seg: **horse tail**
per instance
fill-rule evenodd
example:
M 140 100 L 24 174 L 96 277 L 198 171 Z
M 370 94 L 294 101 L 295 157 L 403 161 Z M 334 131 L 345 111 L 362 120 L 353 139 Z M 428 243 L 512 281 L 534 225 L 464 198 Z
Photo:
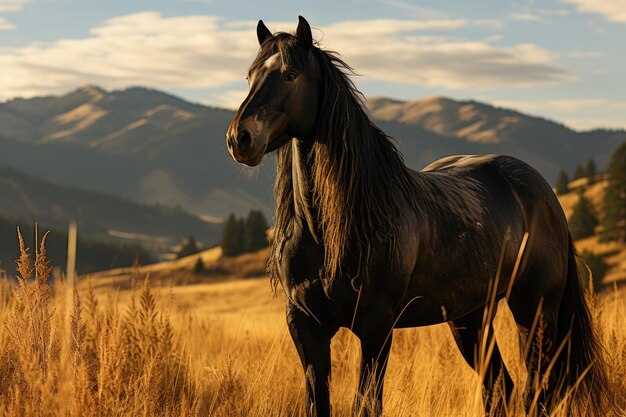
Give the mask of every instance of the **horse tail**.
M 593 324 L 591 312 L 586 300 L 585 292 L 581 285 L 576 259 L 577 255 L 571 235 L 569 236 L 568 267 L 565 287 L 558 314 L 557 331 L 557 341 L 566 341 L 553 370 L 561 373 L 563 388 L 570 392 L 576 391 L 583 396 L 577 394 L 576 397 L 585 399 L 598 415 L 603 415 L 601 410 L 608 406 L 607 398 L 609 386 L 606 374 L 606 365 L 603 358 L 603 351 L 596 331 Z

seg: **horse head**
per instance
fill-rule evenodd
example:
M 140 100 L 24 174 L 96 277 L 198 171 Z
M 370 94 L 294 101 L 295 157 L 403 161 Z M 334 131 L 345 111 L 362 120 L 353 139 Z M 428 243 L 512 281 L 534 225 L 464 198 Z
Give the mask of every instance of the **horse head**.
M 272 34 L 261 19 L 258 23 L 257 32 L 260 49 L 248 72 L 249 93 L 237 111 L 227 131 L 226 140 L 229 152 L 236 161 L 251 166 L 258 165 L 265 154 L 277 149 L 294 137 L 305 138 L 312 132 L 317 116 L 319 96 L 319 71 L 313 51 L 314 46 L 310 25 L 301 15 L 295 35 L 284 33 Z

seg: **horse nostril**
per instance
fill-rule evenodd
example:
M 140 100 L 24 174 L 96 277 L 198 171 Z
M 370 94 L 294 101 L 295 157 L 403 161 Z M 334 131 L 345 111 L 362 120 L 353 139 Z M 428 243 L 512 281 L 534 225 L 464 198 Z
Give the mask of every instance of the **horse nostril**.
M 242 130 L 238 133 L 237 140 L 237 146 L 241 151 L 245 151 L 249 149 L 251 145 L 252 141 L 252 139 L 250 133 Z

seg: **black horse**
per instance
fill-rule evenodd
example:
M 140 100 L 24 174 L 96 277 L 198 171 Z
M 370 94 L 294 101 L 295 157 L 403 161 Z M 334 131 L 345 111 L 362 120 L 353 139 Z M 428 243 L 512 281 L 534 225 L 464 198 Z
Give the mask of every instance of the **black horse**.
M 360 338 L 362 356 L 358 403 L 367 415 L 379 415 L 382 410 L 383 377 L 392 340 L 392 329 L 448 322 L 464 359 L 483 374 L 486 392 L 513 392 L 513 384 L 490 330 L 496 302 L 505 296 L 518 326 L 526 332 L 541 328 L 540 355 L 529 354 L 527 364 L 531 380 L 540 381 L 527 389 L 528 403 L 553 404 L 553 396 L 577 385 L 577 379 L 599 382 L 603 370 L 598 364 L 598 347 L 579 281 L 573 244 L 562 209 L 548 184 L 534 168 L 514 158 L 500 155 L 447 157 L 418 172 L 408 169 L 389 138 L 368 119 L 359 94 L 349 77 L 353 70 L 334 53 L 320 49 L 313 41 L 309 24 L 300 16 L 296 34 L 271 33 L 260 20 L 256 30 L 261 47 L 247 77 L 250 90 L 227 131 L 227 146 L 235 160 L 250 166 L 258 165 L 265 154 L 277 150 L 275 231 L 269 268 L 274 283 L 281 282 L 287 298 L 287 324 L 305 370 L 309 414 L 319 417 L 330 416 L 329 380 L 331 367 L 330 340 L 340 327 L 348 327 Z M 490 400 L 486 399 L 486 408 L 496 409 L 503 401 Z M 481 370 L 475 358 L 488 360 Z

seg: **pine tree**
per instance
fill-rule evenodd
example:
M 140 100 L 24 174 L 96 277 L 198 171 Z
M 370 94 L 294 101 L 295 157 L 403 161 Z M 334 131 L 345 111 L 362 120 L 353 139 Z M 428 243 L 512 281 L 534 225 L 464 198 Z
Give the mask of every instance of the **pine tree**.
M 589 159 L 586 164 L 585 169 L 585 174 L 590 180 L 592 179 L 596 176 L 597 172 L 597 168 L 594 160 L 593 159 Z
M 244 236 L 244 250 L 247 252 L 253 252 L 261 249 L 267 246 L 268 242 L 266 233 L 267 233 L 268 226 L 263 213 L 259 210 L 251 210 L 249 213 L 245 223 Z
M 604 195 L 604 215 L 602 223 L 603 229 L 603 240 L 617 240 L 622 241 L 626 240 L 626 142 L 615 150 L 612 156 L 608 169 L 609 182 Z
M 578 180 L 576 179 L 584 178 L 586 175 L 585 169 L 580 165 L 578 165 L 575 170 L 573 180 Z
M 569 229 L 571 234 L 574 239 L 579 239 L 591 236 L 593 235 L 595 229 L 599 223 L 597 218 L 591 209 L 591 205 L 588 199 L 584 197 L 582 191 L 579 195 L 578 203 L 574 206 L 573 213 L 569 220 Z
M 246 252 L 244 241 L 245 228 L 245 224 L 246 222 L 245 217 L 242 217 L 238 219 L 237 226 L 237 231 L 239 242 L 240 250 L 240 254 Z
M 177 259 L 178 259 L 198 253 L 200 251 L 194 237 L 190 236 L 185 242 L 179 251 L 177 255 Z
M 204 264 L 201 257 L 199 256 L 196 261 L 194 265 L 192 270 L 193 274 L 199 274 L 203 273 L 205 269 Z
M 561 169 L 558 174 L 556 185 L 556 194 L 559 195 L 569 192 L 569 179 L 565 170 Z
M 223 254 L 225 256 L 235 256 L 241 254 L 243 251 L 243 235 L 242 220 L 237 219 L 235 215 L 231 213 L 228 218 L 224 226 L 221 243 Z

